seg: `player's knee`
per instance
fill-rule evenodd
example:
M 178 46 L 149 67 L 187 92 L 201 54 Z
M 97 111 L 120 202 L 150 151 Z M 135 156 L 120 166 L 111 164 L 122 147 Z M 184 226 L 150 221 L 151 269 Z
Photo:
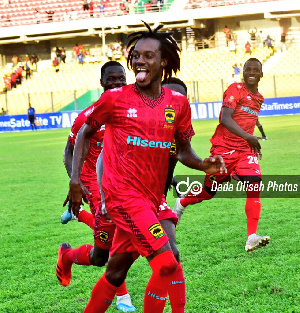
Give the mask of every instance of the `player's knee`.
M 119 287 L 124 282 L 126 278 L 127 272 L 125 269 L 111 269 L 107 268 L 105 276 L 108 281 L 109 282 L 113 285 Z
M 175 257 L 173 253 L 167 253 L 169 254 L 165 254 L 161 261 L 159 265 L 156 269 L 158 274 L 161 276 L 166 276 L 170 275 L 174 272 L 175 272 L 178 266 L 178 262 Z
M 93 265 L 98 267 L 102 267 L 107 263 L 109 256 L 109 251 L 107 250 L 101 250 L 101 253 L 96 253 L 94 249 L 94 247 L 90 252 L 90 260 L 92 264 Z

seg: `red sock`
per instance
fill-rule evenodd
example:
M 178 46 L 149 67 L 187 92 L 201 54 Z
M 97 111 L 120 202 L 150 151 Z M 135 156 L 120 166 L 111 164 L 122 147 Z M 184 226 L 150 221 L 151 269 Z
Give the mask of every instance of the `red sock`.
M 91 297 L 84 311 L 84 313 L 104 313 L 111 304 L 113 300 L 116 293 L 117 287 L 114 286 L 107 281 L 105 275 L 105 271 L 103 275 L 101 278 L 100 278 L 94 287 L 92 291 Z
M 76 264 L 83 265 L 91 265 L 90 259 L 89 256 L 90 250 L 94 247 L 91 245 L 84 245 L 79 247 L 66 252 L 67 253 L 63 256 L 66 258 L 66 261 L 71 261 Z
M 128 292 L 125 281 L 124 281 L 120 287 L 118 287 L 116 294 L 118 296 L 122 296 L 128 293 Z
M 247 237 L 252 234 L 257 232 L 258 222 L 260 218 L 261 207 L 260 196 L 260 191 L 248 191 L 250 190 L 246 191 L 247 195 L 246 205 L 245 206 L 245 210 L 247 218 Z M 248 189 L 251 188 L 255 188 L 254 186 L 260 184 L 257 182 L 255 183 L 249 184 Z
M 189 205 L 191 205 L 202 202 L 204 200 L 210 200 L 212 197 L 203 187 L 202 190 L 200 194 L 196 196 L 191 193 L 190 193 L 186 196 L 180 200 L 181 205 L 185 207 Z
M 84 223 L 89 226 L 93 231 L 94 229 L 94 218 L 92 214 L 92 213 L 89 212 L 83 209 L 83 210 L 80 211 L 78 217 L 78 221 Z
M 170 302 L 172 309 L 172 313 L 184 313 L 185 306 L 186 300 L 186 290 L 185 279 L 184 277 L 182 268 L 181 263 L 179 263 L 177 269 L 171 282 L 169 286 L 168 291 Z
M 167 251 L 158 255 L 149 263 L 151 267 L 153 272 L 145 291 L 144 304 L 144 313 L 162 313 L 164 310 L 165 304 L 168 297 L 167 297 L 169 285 L 172 280 L 178 266 L 178 262 L 176 260 L 172 251 Z

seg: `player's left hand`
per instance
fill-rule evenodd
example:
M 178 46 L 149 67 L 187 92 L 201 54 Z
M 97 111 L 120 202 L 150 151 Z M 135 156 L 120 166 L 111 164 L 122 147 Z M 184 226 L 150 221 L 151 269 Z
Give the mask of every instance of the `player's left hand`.
M 88 201 L 86 197 L 87 194 L 91 193 L 83 186 L 81 182 L 79 183 L 74 183 L 70 180 L 69 188 L 69 192 L 67 197 L 63 205 L 64 207 L 69 201 L 69 211 L 70 213 L 72 209 L 73 214 L 77 217 L 78 217 L 80 206 L 83 205 L 83 201 L 87 203 L 88 203 Z
M 225 163 L 222 157 L 220 156 L 215 156 L 213 157 L 205 158 L 202 163 L 202 170 L 207 173 L 221 173 L 219 174 L 227 173 L 227 169 L 225 165 Z

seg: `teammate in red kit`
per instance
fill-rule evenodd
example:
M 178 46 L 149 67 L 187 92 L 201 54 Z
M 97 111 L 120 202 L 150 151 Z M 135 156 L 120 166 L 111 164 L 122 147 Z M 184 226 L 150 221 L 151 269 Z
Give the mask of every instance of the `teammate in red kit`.
M 250 58 L 245 62 L 243 73 L 244 83 L 235 83 L 229 86 L 224 94 L 222 109 L 220 113 L 220 122 L 216 129 L 214 134 L 210 140 L 212 144 L 211 152 L 211 156 L 218 155 L 222 155 L 228 171 L 227 174 L 219 175 L 213 175 L 207 174 L 202 191 L 196 196 L 189 195 L 182 199 L 178 198 L 175 205 L 174 210 L 180 220 L 184 210 L 188 205 L 195 204 L 205 200 L 209 200 L 214 197 L 216 191 L 211 190 L 212 185 L 215 180 L 219 184 L 230 180 L 230 173 L 233 177 L 245 182 L 249 182 L 245 210 L 247 217 L 247 240 L 245 248 L 246 252 L 251 252 L 268 244 L 270 240 L 269 236 L 260 236 L 256 235 L 261 210 L 260 193 L 254 185 L 259 185 L 262 178 L 258 158 L 261 158 L 261 147 L 257 137 L 253 135 L 256 124 L 261 126 L 257 118 L 262 104 L 264 100 L 263 96 L 258 92 L 258 84 L 263 75 L 261 62 L 255 58 Z M 261 127 L 262 135 L 266 140 L 266 137 Z
M 91 136 L 105 123 L 106 127 L 104 141 L 102 186 L 105 197 L 105 205 L 111 219 L 117 226 L 106 271 L 93 289 L 91 298 L 84 312 L 105 312 L 111 303 L 117 289 L 123 282 L 130 267 L 139 254 L 146 257 L 149 262 L 153 272 L 146 289 L 144 303 L 144 313 L 163 312 L 168 293 L 171 300 L 172 313 L 184 313 L 185 299 L 185 284 L 182 269 L 173 255 L 168 239 L 157 218 L 157 208 L 160 203 L 166 179 L 169 153 L 174 137 L 177 141 L 177 149 L 178 159 L 184 164 L 192 168 L 208 172 L 222 173 L 226 170 L 222 157 L 214 157 L 203 160 L 198 157 L 191 147 L 189 139 L 193 133 L 191 122 L 191 111 L 187 99 L 178 93 L 161 87 L 161 83 L 167 80 L 180 69 L 179 48 L 171 33 L 158 32 L 162 25 L 152 31 L 146 23 L 148 30 L 129 35 L 129 49 L 128 63 L 136 74 L 136 83 L 108 91 L 102 95 L 94 111 L 78 134 L 74 150 L 69 195 L 69 205 L 77 217 L 85 193 L 80 184 L 80 174 L 83 163 L 85 146 Z M 172 291 L 177 294 L 171 296 Z
M 94 246 L 90 245 L 86 245 L 73 249 L 68 243 L 64 243 L 60 246 L 56 271 L 57 277 L 60 283 L 64 286 L 70 285 L 71 277 L 71 268 L 73 263 L 81 265 L 92 265 L 101 267 L 105 265 L 108 259 L 108 252 L 111 246 L 113 237 L 115 230 L 115 224 L 106 221 L 101 215 L 101 199 L 98 186 L 96 172 L 96 163 L 99 155 L 102 149 L 103 138 L 105 130 L 104 124 L 92 137 L 90 142 L 80 178 L 82 184 L 86 191 L 86 196 L 92 213 L 87 212 L 81 208 L 78 217 L 78 222 L 84 222 L 94 230 Z M 126 85 L 126 81 L 125 70 L 119 62 L 111 61 L 104 64 L 101 69 L 101 78 L 100 82 L 105 91 Z M 71 178 L 73 153 L 75 142 L 78 132 L 89 116 L 94 110 L 96 106 L 92 105 L 80 113 L 74 122 L 64 152 L 64 162 L 69 176 Z M 125 312 L 135 311 L 135 307 L 132 305 L 129 293 L 128 293 L 125 282 L 117 289 L 117 308 Z M 67 211 L 62 216 L 62 220 L 65 223 L 72 218 L 72 214 Z M 63 272 L 62 268 L 69 268 Z

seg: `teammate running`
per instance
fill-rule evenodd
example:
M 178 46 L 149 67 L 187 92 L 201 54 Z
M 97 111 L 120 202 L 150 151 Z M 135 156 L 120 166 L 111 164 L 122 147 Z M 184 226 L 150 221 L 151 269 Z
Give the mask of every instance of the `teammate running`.
M 168 239 L 157 218 L 157 211 L 166 181 L 169 151 L 174 138 L 177 140 L 178 158 L 182 163 L 192 168 L 208 172 L 222 173 L 226 170 L 221 156 L 201 160 L 192 149 L 189 140 L 193 132 L 191 124 L 191 111 L 187 99 L 180 94 L 162 87 L 161 80 L 165 81 L 180 69 L 179 48 L 171 33 L 158 32 L 162 25 L 153 30 L 145 23 L 149 31 L 142 31 L 129 35 L 129 48 L 128 63 L 136 74 L 136 83 L 104 93 L 98 102 L 96 108 L 78 134 L 74 150 L 69 196 L 69 205 L 76 217 L 85 193 L 80 184 L 80 174 L 83 163 L 85 146 L 93 134 L 105 123 L 106 127 L 104 143 L 102 188 L 105 196 L 105 205 L 112 221 L 116 224 L 116 230 L 106 271 L 93 289 L 91 298 L 84 312 L 105 312 L 111 303 L 117 289 L 123 282 L 130 267 L 139 254 L 148 258 L 153 273 L 146 288 L 144 303 L 144 313 L 163 312 L 168 293 L 170 297 L 172 312 L 184 312 L 185 298 L 185 284 L 182 269 L 173 255 Z M 171 296 L 172 291 L 175 295 Z
M 180 220 L 185 208 L 189 205 L 195 204 L 213 198 L 216 192 L 211 190 L 212 184 L 216 181 L 218 185 L 230 180 L 230 174 L 243 182 L 249 182 L 248 187 L 246 192 L 247 196 L 245 210 L 247 217 L 247 238 L 245 249 L 248 253 L 265 246 L 270 242 L 270 236 L 259 236 L 256 234 L 261 211 L 260 192 L 258 188 L 262 178 L 258 158 L 262 157 L 260 144 L 258 140 L 260 138 L 253 135 L 256 123 L 259 128 L 260 125 L 257 118 L 262 104 L 264 100 L 263 96 L 258 92 L 258 84 L 263 75 L 261 62 L 255 58 L 251 58 L 245 62 L 243 70 L 244 83 L 235 83 L 229 86 L 224 94 L 222 109 L 220 113 L 220 122 L 216 129 L 214 134 L 210 140 L 212 144 L 211 152 L 211 156 L 218 155 L 222 156 L 226 164 L 228 170 L 227 174 L 219 175 L 215 175 L 207 174 L 205 179 L 204 186 L 200 194 L 191 197 L 191 194 L 182 199 L 178 198 L 175 205 L 174 210 Z M 261 131 L 264 139 L 267 139 L 261 126 L 260 132 Z
M 98 212 L 101 211 L 101 199 L 97 182 L 96 169 L 96 165 L 97 159 L 102 149 L 102 145 L 105 128 L 103 125 L 93 136 L 91 140 L 83 167 L 80 179 L 87 194 L 87 198 L 92 214 L 82 209 L 82 207 L 78 215 L 78 221 L 85 223 L 94 230 L 94 246 L 90 245 L 84 245 L 73 250 L 70 245 L 66 243 L 61 244 L 58 254 L 58 259 L 56 271 L 57 277 L 60 283 L 64 286 L 68 286 L 71 280 L 71 268 L 73 263 L 81 265 L 92 265 L 101 267 L 105 265 L 108 259 L 108 252 L 111 246 L 112 240 L 115 230 L 115 225 L 106 221 Z M 126 81 L 125 70 L 119 62 L 111 61 L 104 64 L 101 69 L 101 77 L 100 82 L 105 91 L 126 85 Z M 76 137 L 78 132 L 89 116 L 94 110 L 96 106 L 92 105 L 79 114 L 72 127 L 64 152 L 64 162 L 69 176 L 71 178 L 73 153 Z M 117 290 L 117 309 L 126 312 L 135 311 L 135 307 L 131 304 L 131 299 L 124 282 Z M 67 222 L 73 215 L 67 211 L 62 215 L 62 221 Z M 68 272 L 63 272 L 67 275 L 62 275 L 62 268 L 68 266 Z M 94 228 L 94 224 L 95 216 L 97 216 L 97 227 Z

